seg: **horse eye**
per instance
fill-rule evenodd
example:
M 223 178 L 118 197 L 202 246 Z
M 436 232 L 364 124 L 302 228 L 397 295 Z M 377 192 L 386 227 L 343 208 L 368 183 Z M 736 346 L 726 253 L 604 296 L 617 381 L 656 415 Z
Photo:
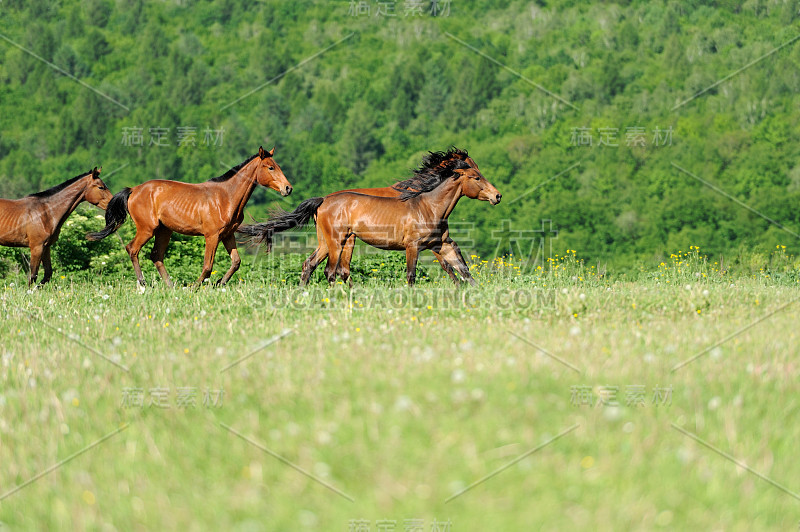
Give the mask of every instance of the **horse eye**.
M 274 169 L 273 165 L 272 167 L 271 165 L 268 169 L 271 171 L 275 170 Z

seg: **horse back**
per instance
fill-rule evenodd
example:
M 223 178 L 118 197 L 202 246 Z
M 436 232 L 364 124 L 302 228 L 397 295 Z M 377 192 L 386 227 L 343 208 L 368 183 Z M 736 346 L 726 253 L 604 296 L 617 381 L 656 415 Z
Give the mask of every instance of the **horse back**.
M 350 189 L 334 192 L 328 195 L 327 197 L 333 197 L 342 194 L 353 193 L 379 197 L 397 197 L 402 193 L 391 187 L 382 187 L 380 188 L 372 188 Z
M 177 181 L 157 179 L 149 181 L 132 188 L 128 201 L 128 211 L 137 226 L 154 228 L 161 225 L 180 233 L 190 235 L 204 235 L 203 220 L 208 218 L 209 211 L 218 210 L 219 199 L 215 195 L 213 189 L 205 183 L 186 183 Z

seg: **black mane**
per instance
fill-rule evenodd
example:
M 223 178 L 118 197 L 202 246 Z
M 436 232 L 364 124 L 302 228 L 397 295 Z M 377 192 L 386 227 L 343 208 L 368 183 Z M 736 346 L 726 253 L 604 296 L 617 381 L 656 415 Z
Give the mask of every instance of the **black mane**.
M 423 159 L 411 178 L 394 184 L 393 189 L 403 192 L 398 199 L 405 201 L 421 194 L 435 189 L 445 181 L 457 175 L 453 170 L 460 169 L 466 169 L 470 167 L 465 161 L 468 156 L 467 151 L 452 147 L 445 152 L 429 152 Z
M 211 179 L 208 181 L 215 182 L 223 182 L 228 180 L 238 173 L 244 166 L 252 161 L 252 160 L 259 155 L 257 154 L 248 158 L 243 162 L 227 171 L 223 174 L 217 177 Z
M 468 151 L 456 148 L 455 146 L 451 146 L 447 151 L 428 152 L 428 155 L 424 156 L 418 168 L 414 172 L 415 174 L 424 172 L 428 170 L 434 170 L 446 161 L 457 158 L 465 161 L 468 157 Z
M 85 176 L 90 174 L 92 172 L 84 172 L 62 183 L 40 192 L 30 194 L 29 197 L 44 198 L 50 197 L 66 188 Z

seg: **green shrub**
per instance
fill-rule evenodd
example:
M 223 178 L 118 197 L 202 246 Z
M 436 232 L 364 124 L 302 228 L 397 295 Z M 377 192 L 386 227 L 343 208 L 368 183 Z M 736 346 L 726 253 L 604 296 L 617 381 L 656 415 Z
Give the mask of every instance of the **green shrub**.
M 24 248 L 0 247 L 0 276 L 5 277 L 12 275 L 18 274 L 26 270 L 29 258 L 27 256 Z
M 76 210 L 66 221 L 63 226 L 58 240 L 51 250 L 55 269 L 62 272 L 71 272 L 90 269 L 93 257 L 97 255 L 110 253 L 115 246 L 114 239 L 110 237 L 102 241 L 92 242 L 86 239 L 86 233 L 100 230 L 104 225 L 104 215 L 95 209 L 88 207 L 84 207 Z

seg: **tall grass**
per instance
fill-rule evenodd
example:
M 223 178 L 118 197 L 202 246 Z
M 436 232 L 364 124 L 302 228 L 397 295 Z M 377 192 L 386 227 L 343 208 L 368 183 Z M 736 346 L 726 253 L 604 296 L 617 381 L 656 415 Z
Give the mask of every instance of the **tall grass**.
M 570 250 L 537 270 L 510 255 L 499 259 L 468 258 L 479 287 L 454 287 L 435 264 L 426 265 L 427 277 L 413 290 L 403 286 L 402 262 L 387 254 L 355 259 L 362 272 L 354 288 L 320 282 L 299 289 L 290 274 L 304 257 L 288 256 L 286 269 L 258 258 L 226 288 L 168 289 L 156 282 L 141 294 L 130 275 L 88 278 L 70 272 L 39 291 L 28 292 L 21 276 L 5 277 L 0 288 L 0 380 L 0 496 L 119 428 L 123 430 L 0 501 L 0 522 L 11 529 L 123 529 L 346 530 L 366 522 L 376 531 L 380 520 L 395 521 L 395 531 L 422 519 L 425 530 L 450 520 L 452 530 L 508 530 L 583 527 L 602 529 L 768 529 L 797 527 L 797 499 L 693 439 L 693 435 L 790 491 L 800 490 L 797 455 L 800 367 L 797 361 L 798 282 L 789 260 L 778 256 L 764 272 L 731 273 L 693 249 L 630 276 L 598 271 Z M 501 468 L 506 468 L 448 502 L 449 498 Z M 633 391 L 644 389 L 644 400 L 627 404 Z

